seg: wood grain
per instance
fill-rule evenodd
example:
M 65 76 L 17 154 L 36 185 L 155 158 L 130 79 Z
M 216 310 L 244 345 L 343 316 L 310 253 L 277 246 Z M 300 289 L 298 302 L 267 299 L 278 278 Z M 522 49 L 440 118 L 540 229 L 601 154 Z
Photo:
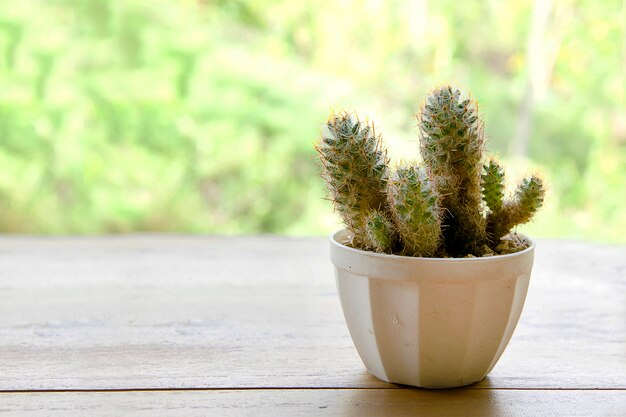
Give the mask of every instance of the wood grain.
M 305 414 L 327 403 L 335 415 L 354 415 L 360 410 L 383 410 L 383 404 L 398 404 L 396 415 L 405 415 L 423 406 L 436 416 L 435 398 L 445 398 L 450 407 L 445 415 L 461 415 L 465 406 L 487 407 L 481 415 L 511 415 L 522 406 L 531 415 L 603 415 L 603 403 L 622 405 L 626 389 L 626 247 L 596 245 L 577 242 L 543 241 L 538 244 L 534 271 L 525 309 L 517 329 L 500 362 L 484 381 L 445 397 L 443 393 L 407 389 L 380 381 L 366 373 L 347 333 L 335 287 L 325 239 L 296 239 L 272 237 L 226 238 L 141 236 L 86 238 L 0 238 L 0 391 L 29 391 L 0 395 L 0 409 L 13 409 L 36 414 L 49 402 L 60 410 L 86 409 L 90 415 L 107 415 L 109 408 L 97 406 L 104 400 L 127 405 L 135 414 L 142 415 L 141 403 L 147 401 L 183 415 L 209 415 L 221 404 L 236 415 L 250 415 L 257 408 L 269 410 L 274 403 L 280 415 Z M 39 391 L 154 389 L 214 389 L 209 391 L 114 393 L 35 392 Z M 540 413 L 553 400 L 554 411 L 570 409 L 570 413 Z
M 545 417 L 551 416 L 582 417 L 623 417 L 626 413 L 626 391 L 529 391 L 507 390 L 456 390 L 434 391 L 403 389 L 348 389 L 340 390 L 329 389 L 325 390 L 262 390 L 131 392 L 111 392 L 0 394 L 0 413 L 7 412 L 24 417 L 49 416 L 88 416 L 92 417 L 113 416 L 152 416 L 159 415 L 192 417 L 199 416 L 239 417 L 346 416 L 362 417 L 373 416 L 399 417 L 404 416 L 455 417 L 511 417 L 522 416 Z

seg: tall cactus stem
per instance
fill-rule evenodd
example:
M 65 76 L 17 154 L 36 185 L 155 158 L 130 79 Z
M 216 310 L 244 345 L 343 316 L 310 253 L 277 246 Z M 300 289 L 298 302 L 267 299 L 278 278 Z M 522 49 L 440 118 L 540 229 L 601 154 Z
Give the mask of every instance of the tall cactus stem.
M 469 253 L 480 253 L 486 241 L 486 226 L 482 211 L 481 179 L 482 161 L 484 146 L 483 122 L 479 116 L 477 102 L 470 98 L 463 98 L 459 90 L 447 86 L 434 90 L 424 103 L 418 116 L 421 152 L 429 176 L 436 179 L 435 185 L 442 198 L 442 204 L 446 209 L 443 222 L 447 225 L 443 233 L 446 249 L 452 256 L 462 256 Z

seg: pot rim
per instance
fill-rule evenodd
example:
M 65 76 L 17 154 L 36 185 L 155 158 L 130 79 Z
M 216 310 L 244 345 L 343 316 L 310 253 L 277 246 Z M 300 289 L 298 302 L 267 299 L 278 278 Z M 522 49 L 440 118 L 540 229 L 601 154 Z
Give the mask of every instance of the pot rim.
M 522 256 L 527 253 L 533 251 L 536 245 L 535 241 L 522 234 L 518 234 L 526 239 L 531 243 L 528 247 L 521 251 L 509 254 L 496 255 L 484 257 L 462 258 L 417 257 L 381 253 L 354 248 L 341 243 L 338 238 L 343 234 L 347 233 L 347 228 L 342 228 L 328 236 L 331 244 L 338 249 L 351 252 L 355 254 L 362 255 L 374 258 L 393 260 L 402 260 L 402 262 L 411 262 L 413 259 L 415 262 L 450 263 L 448 262 L 461 263 L 472 262 L 476 263 L 485 262 L 492 262 L 498 260 L 504 260 L 508 258 L 513 258 Z

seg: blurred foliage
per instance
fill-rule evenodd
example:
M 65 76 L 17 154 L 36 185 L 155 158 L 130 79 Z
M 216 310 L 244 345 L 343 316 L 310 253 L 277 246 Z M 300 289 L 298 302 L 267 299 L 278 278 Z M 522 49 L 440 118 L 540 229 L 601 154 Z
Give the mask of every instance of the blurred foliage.
M 315 166 L 312 145 L 331 106 L 352 108 L 376 120 L 395 159 L 412 159 L 418 153 L 414 113 L 431 87 L 448 81 L 470 90 L 480 101 L 491 151 L 500 153 L 521 174 L 538 168 L 552 187 L 545 208 L 534 223 L 522 230 L 534 235 L 626 242 L 626 114 L 622 43 L 621 2 L 583 0 L 472 2 L 410 0 L 307 0 L 295 2 L 271 0 L 4 0 L 0 16 L 0 229 L 5 232 L 69 234 L 156 231 L 244 234 L 260 233 L 323 234 L 338 226 Z

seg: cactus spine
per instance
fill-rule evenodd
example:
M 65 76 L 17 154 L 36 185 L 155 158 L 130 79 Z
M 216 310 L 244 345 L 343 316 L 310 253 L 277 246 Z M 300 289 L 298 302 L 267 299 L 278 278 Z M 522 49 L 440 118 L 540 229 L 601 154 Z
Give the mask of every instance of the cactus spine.
M 317 148 L 322 168 L 322 176 L 326 181 L 334 205 L 352 236 L 351 245 L 362 249 L 413 256 L 490 256 L 495 254 L 510 253 L 524 248 L 527 242 L 509 231 L 515 226 L 529 221 L 543 202 L 545 191 L 542 180 L 536 175 L 526 179 L 519 184 L 513 197 L 505 200 L 504 171 L 496 159 L 490 159 L 483 167 L 484 138 L 482 121 L 479 117 L 476 101 L 462 96 L 459 90 L 447 86 L 435 90 L 430 94 L 418 115 L 421 154 L 424 161 L 424 169 L 417 166 L 400 166 L 393 174 L 389 173 L 387 154 L 372 124 L 364 123 L 347 113 L 331 114 Z
M 468 98 L 462 100 L 460 91 L 447 86 L 433 91 L 424 104 L 418 117 L 421 151 L 428 173 L 435 180 L 438 191 L 442 198 L 442 204 L 446 209 L 443 222 L 448 225 L 444 230 L 444 243 L 449 254 L 456 256 L 472 253 L 479 253 L 486 240 L 485 221 L 482 214 L 481 191 L 481 163 L 484 147 L 483 124 L 478 115 L 477 102 Z
M 399 235 L 404 244 L 404 254 L 411 256 L 433 256 L 439 247 L 441 232 L 441 216 L 438 203 L 438 196 L 432 187 L 428 178 L 423 171 L 416 167 L 400 167 L 389 181 L 388 196 L 391 211 L 397 227 Z

